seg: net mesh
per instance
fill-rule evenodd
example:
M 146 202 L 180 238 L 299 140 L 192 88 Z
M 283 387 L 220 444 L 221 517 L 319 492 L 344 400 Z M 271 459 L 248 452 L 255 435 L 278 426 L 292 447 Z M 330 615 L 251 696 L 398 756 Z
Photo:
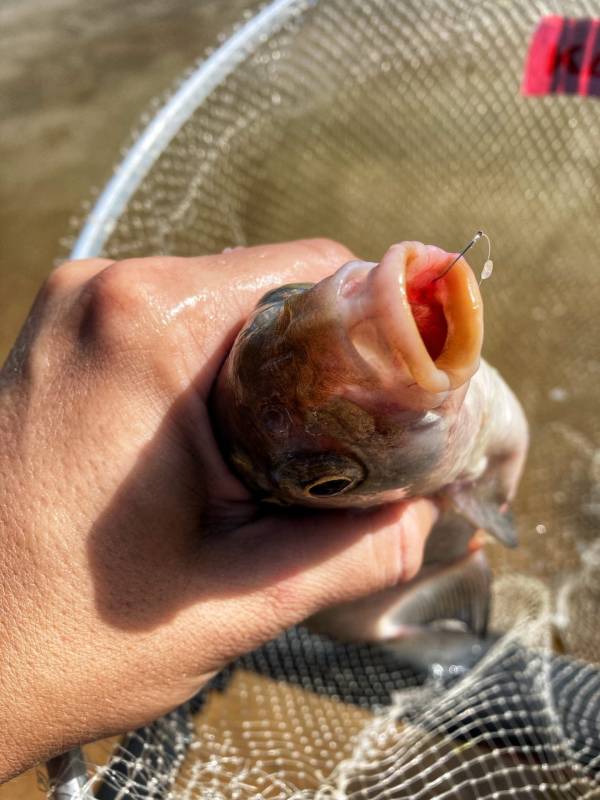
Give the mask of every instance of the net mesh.
M 499 368 L 524 404 L 532 430 L 532 449 L 516 508 L 522 544 L 516 551 L 489 548 L 495 575 L 492 629 L 504 634 L 489 641 L 481 660 L 468 673 L 419 673 L 390 648 L 343 645 L 296 628 L 231 666 L 191 703 L 124 739 L 105 764 L 94 767 L 93 786 L 99 797 L 254 798 L 600 798 L 600 633 L 597 622 L 600 592 L 600 429 L 596 396 L 600 385 L 599 322 L 600 103 L 594 98 L 556 96 L 526 99 L 519 91 L 529 39 L 542 16 L 600 17 L 600 3 L 583 0 L 298 0 L 283 24 L 255 43 L 188 120 L 155 163 L 107 237 L 103 252 L 114 259 L 160 253 L 195 255 L 237 245 L 324 235 L 340 239 L 364 259 L 375 260 L 396 240 L 417 238 L 455 251 L 482 227 L 492 239 L 495 273 L 486 286 L 486 358 Z

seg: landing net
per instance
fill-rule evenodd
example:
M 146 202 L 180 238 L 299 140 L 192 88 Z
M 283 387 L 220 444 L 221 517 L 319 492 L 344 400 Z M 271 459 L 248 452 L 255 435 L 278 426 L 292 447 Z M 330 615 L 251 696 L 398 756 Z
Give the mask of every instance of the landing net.
M 485 284 L 487 359 L 499 369 L 524 404 L 532 430 L 531 453 L 516 507 L 522 545 L 512 553 L 491 544 L 489 551 L 495 574 L 492 630 L 498 634 L 483 645 L 480 659 L 468 672 L 422 671 L 402 661 L 392 649 L 340 644 L 296 628 L 228 668 L 193 702 L 124 739 L 105 764 L 90 765 L 91 785 L 99 797 L 240 798 L 420 798 L 600 798 L 600 418 L 597 399 L 600 386 L 600 99 L 593 95 L 600 51 L 595 35 L 600 2 L 507 0 L 277 0 L 243 22 L 229 41 L 192 72 L 140 139 L 99 202 L 73 252 L 79 257 L 101 253 L 116 258 L 158 254 L 196 255 L 236 245 L 323 235 L 339 239 L 366 260 L 377 260 L 390 244 L 408 237 L 456 251 L 481 227 L 493 241 L 495 276 Z M 567 27 L 558 38 L 552 69 L 529 75 L 530 97 L 521 93 L 528 50 L 537 27 L 548 16 L 587 21 L 587 38 Z

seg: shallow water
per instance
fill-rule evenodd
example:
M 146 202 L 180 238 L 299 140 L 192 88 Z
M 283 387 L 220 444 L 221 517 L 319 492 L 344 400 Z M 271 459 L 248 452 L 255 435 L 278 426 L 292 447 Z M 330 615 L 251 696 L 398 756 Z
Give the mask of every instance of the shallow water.
M 168 3 L 146 0 L 5 0 L 0 4 L 0 245 L 0 362 L 4 360 L 39 285 L 57 257 L 66 254 L 59 241 L 68 233 L 70 218 L 84 216 L 82 204 L 91 198 L 92 187 L 102 187 L 120 156 L 120 149 L 130 141 L 130 132 L 155 97 L 169 89 L 175 79 L 217 41 L 218 34 L 236 23 L 245 7 L 257 4 L 243 0 L 172 0 Z

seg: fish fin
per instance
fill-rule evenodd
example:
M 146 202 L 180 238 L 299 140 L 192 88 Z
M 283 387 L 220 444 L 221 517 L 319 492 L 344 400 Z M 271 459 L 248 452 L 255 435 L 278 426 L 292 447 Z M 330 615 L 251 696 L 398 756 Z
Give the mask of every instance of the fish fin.
M 345 641 L 377 642 L 408 636 L 426 627 L 437 630 L 455 629 L 456 624 L 477 636 L 486 636 L 490 609 L 491 574 L 484 553 L 478 551 L 449 564 L 433 564 L 425 567 L 410 581 L 357 600 L 321 611 L 305 623 L 312 630 Z
M 498 492 L 494 484 L 486 481 L 461 488 L 450 493 L 450 502 L 455 511 L 470 522 L 475 528 L 482 528 L 507 547 L 512 548 L 517 547 L 518 539 L 514 518 L 506 501 L 498 497 Z
M 410 626 L 439 626 L 443 629 L 456 623 L 461 623 L 469 631 L 478 636 L 486 636 L 490 612 L 490 599 L 491 573 L 483 551 L 478 551 L 447 565 L 433 565 L 425 568 L 423 577 L 418 576 L 408 586 L 404 602 L 398 603 L 396 612 L 390 615 L 390 620 L 400 629 Z

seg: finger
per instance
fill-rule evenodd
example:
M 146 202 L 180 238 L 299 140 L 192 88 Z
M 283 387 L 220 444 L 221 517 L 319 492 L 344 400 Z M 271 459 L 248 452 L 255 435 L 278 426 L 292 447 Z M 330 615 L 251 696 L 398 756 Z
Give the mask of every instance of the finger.
M 328 239 L 311 239 L 256 247 L 233 251 L 227 255 L 231 260 L 226 281 L 219 265 L 209 267 L 218 280 L 215 290 L 219 299 L 219 336 L 215 339 L 216 350 L 214 355 L 218 362 L 224 359 L 240 328 L 254 309 L 258 301 L 270 290 L 289 283 L 314 283 L 330 275 L 354 257 L 351 251 L 339 243 Z
M 288 283 L 307 282 L 318 282 L 355 257 L 351 251 L 341 244 L 332 240 L 322 238 L 320 239 L 300 240 L 283 244 L 275 244 L 237 250 L 230 253 L 232 280 L 227 289 L 230 301 L 231 323 L 245 318 L 253 309 L 257 301 L 268 291 Z
M 284 282 L 316 282 L 330 274 L 342 265 L 355 257 L 350 250 L 338 242 L 324 238 L 298 240 L 285 243 L 264 245 L 232 251 L 227 254 L 229 262 L 228 268 L 234 274 L 239 287 L 254 302 L 271 288 Z M 213 269 L 220 273 L 220 263 L 214 265 Z
M 215 256 L 205 256 L 189 260 L 195 267 L 204 269 L 220 277 L 233 275 L 245 291 L 250 292 L 255 291 L 262 294 L 270 288 L 262 285 L 271 275 L 278 280 L 282 277 L 292 280 L 303 281 L 316 281 L 331 273 L 331 270 L 354 258 L 352 252 L 341 243 L 324 238 L 303 239 L 280 243 L 273 243 L 229 250 Z M 252 282 L 253 277 L 260 280 Z
M 221 536 L 209 559 L 215 573 L 227 581 L 228 597 L 220 599 L 215 618 L 231 621 L 243 619 L 245 624 L 239 634 L 247 638 L 243 645 L 250 648 L 328 606 L 352 600 L 411 579 L 420 570 L 425 542 L 438 514 L 435 506 L 427 500 L 416 500 L 361 512 L 334 512 L 288 518 L 274 518 L 251 525 L 233 537 Z
M 141 317 L 147 321 L 142 330 L 157 332 L 161 344 L 151 348 L 145 343 L 145 351 L 159 353 L 197 379 L 197 390 L 205 396 L 219 367 L 225 358 L 239 330 L 254 308 L 258 300 L 270 289 L 292 282 L 315 282 L 330 274 L 353 257 L 351 252 L 342 245 L 327 239 L 317 239 L 265 245 L 226 252 L 219 255 L 194 258 L 163 257 L 125 260 L 108 266 L 91 284 L 89 298 L 93 304 L 90 318 L 101 328 L 103 319 L 118 323 L 117 335 L 129 322 L 139 331 Z M 199 363 L 204 365 L 201 377 L 196 374 Z M 129 343 L 132 339 L 128 334 L 120 337 Z
M 262 296 L 271 289 L 290 282 L 317 282 L 354 257 L 346 247 L 330 239 L 309 239 L 290 242 L 235 249 L 221 254 L 191 258 L 165 257 L 130 259 L 115 263 L 108 272 L 125 277 L 140 291 L 149 286 L 154 292 L 159 288 L 163 302 L 172 309 L 168 314 L 170 320 L 187 318 L 191 324 L 205 318 L 208 312 L 220 328 L 226 328 L 245 319 Z

